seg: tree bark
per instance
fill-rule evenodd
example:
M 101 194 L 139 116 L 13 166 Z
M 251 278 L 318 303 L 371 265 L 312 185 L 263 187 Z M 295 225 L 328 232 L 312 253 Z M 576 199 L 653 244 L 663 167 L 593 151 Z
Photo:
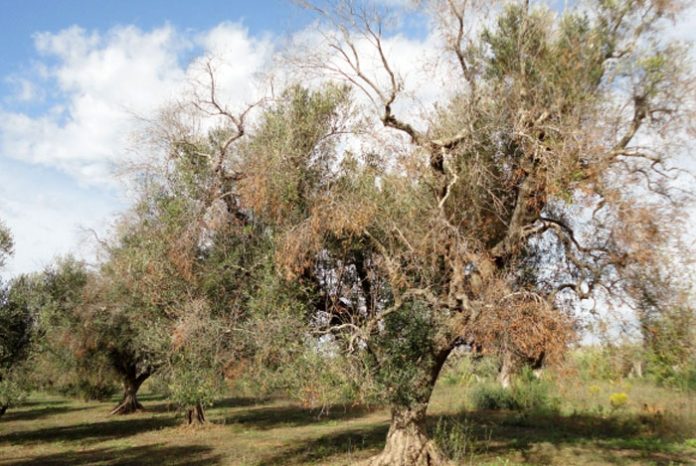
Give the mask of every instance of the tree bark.
M 189 426 L 196 425 L 202 425 L 206 423 L 206 421 L 203 408 L 201 404 L 197 403 L 194 407 L 189 408 L 187 411 L 187 422 Z
M 150 374 L 148 371 L 136 377 L 131 374 L 124 376 L 123 384 L 124 388 L 124 395 L 121 401 L 111 412 L 112 415 L 118 414 L 121 415 L 130 414 L 144 409 L 137 399 L 137 392 L 144 381 L 148 378 Z
M 384 449 L 380 454 L 364 462 L 364 466 L 427 466 L 446 465 L 451 463 L 435 442 L 428 437 L 426 430 L 426 413 L 430 398 L 441 369 L 451 350 L 445 350 L 435 358 L 435 364 L 425 378 L 427 386 L 422 400 L 413 402 L 409 405 L 393 405 L 391 409 L 391 421 Z
M 513 375 L 515 370 L 515 366 L 512 354 L 509 351 L 505 351 L 502 356 L 501 364 L 498 375 L 498 381 L 503 388 L 506 389 L 510 388 L 512 380 Z
M 429 439 L 425 429 L 425 425 L 427 404 L 422 404 L 417 406 L 392 408 L 391 422 L 384 449 L 381 454 L 368 460 L 364 465 L 375 466 L 427 466 L 447 464 L 448 460 L 434 441 Z

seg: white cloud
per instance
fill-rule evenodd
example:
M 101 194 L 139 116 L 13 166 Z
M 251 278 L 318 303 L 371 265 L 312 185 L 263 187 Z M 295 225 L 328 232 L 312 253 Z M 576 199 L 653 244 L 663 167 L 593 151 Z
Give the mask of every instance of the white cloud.
M 214 56 L 221 100 L 246 100 L 254 95 L 253 79 L 272 55 L 273 43 L 269 37 L 254 38 L 240 24 L 224 23 L 201 34 L 184 34 L 167 25 L 147 32 L 131 26 L 116 28 L 104 33 L 86 31 L 76 26 L 56 33 L 40 33 L 35 35 L 35 46 L 41 57 L 33 69 L 33 75 L 15 81 L 15 95 L 3 100 L 7 106 L 0 108 L 0 216 L 12 230 L 16 241 L 16 253 L 5 272 L 12 275 L 42 268 L 55 256 L 71 252 L 88 259 L 94 258 L 94 248 L 84 244 L 86 236 L 82 228 L 93 228 L 103 234 L 116 210 L 122 206 L 117 192 L 121 186 L 111 170 L 130 156 L 134 131 L 139 123 L 135 116 L 153 117 L 160 107 L 179 97 L 199 75 L 203 58 Z M 33 99 L 45 92 L 48 107 L 40 114 L 24 113 L 7 107 L 13 103 Z M 188 63 L 183 61 L 184 56 L 194 56 Z
M 10 276 L 43 268 L 55 257 L 70 253 L 90 261 L 95 255 L 94 243 L 84 229 L 91 228 L 104 235 L 120 205 L 114 194 L 91 188 L 80 187 L 65 181 L 67 177 L 48 170 L 0 158 L 0 218 L 6 221 L 12 232 L 15 243 L 15 253 L 1 273 Z
M 28 79 L 17 76 L 10 76 L 5 80 L 15 91 L 5 99 L 10 103 L 15 102 L 25 103 L 38 101 L 42 99 L 44 94 L 37 86 Z
M 199 52 L 201 56 L 214 56 L 223 62 L 218 78 L 226 93 L 222 97 L 234 100 L 249 97 L 254 75 L 262 68 L 272 49 L 270 39 L 255 40 L 240 24 L 225 23 L 196 37 L 183 35 L 168 25 L 146 32 L 131 26 L 115 28 L 106 33 L 88 32 L 76 26 L 56 33 L 40 33 L 35 36 L 35 46 L 45 60 L 37 67 L 45 83 L 54 84 L 57 90 L 56 104 L 44 115 L 32 116 L 23 113 L 0 110 L 0 154 L 27 162 L 56 168 L 77 178 L 81 183 L 97 185 L 111 182 L 111 167 L 126 157 L 138 116 L 151 117 L 157 109 L 180 95 L 190 79 L 196 77 L 200 58 L 189 64 L 181 63 L 181 57 L 187 52 Z
M 424 38 L 412 38 L 400 33 L 386 35 L 382 40 L 382 46 L 390 68 L 394 73 L 401 86 L 397 99 L 393 106 L 394 113 L 417 127 L 424 127 L 423 116 L 433 109 L 434 103 L 446 101 L 447 97 L 459 89 L 459 79 L 453 79 L 453 74 L 458 72 L 453 66 L 453 57 L 444 52 L 442 41 L 438 30 L 431 30 Z M 318 81 L 328 78 L 344 81 L 346 75 L 350 76 L 366 90 L 376 102 L 377 106 L 375 116 L 381 116 L 382 104 L 376 92 L 364 80 L 360 79 L 341 54 L 328 45 L 328 41 L 339 44 L 353 61 L 351 50 L 339 32 L 316 25 L 294 34 L 292 43 L 300 55 L 292 60 L 299 65 L 298 73 L 309 73 L 305 75 L 295 75 L 293 79 L 299 79 L 305 84 L 310 76 Z M 369 38 L 356 34 L 351 40 L 359 57 L 361 72 L 388 96 L 391 88 L 390 77 L 386 71 L 375 44 Z M 364 92 L 357 90 L 356 95 L 362 103 L 369 104 L 368 99 Z M 310 56 L 304 65 L 302 53 Z

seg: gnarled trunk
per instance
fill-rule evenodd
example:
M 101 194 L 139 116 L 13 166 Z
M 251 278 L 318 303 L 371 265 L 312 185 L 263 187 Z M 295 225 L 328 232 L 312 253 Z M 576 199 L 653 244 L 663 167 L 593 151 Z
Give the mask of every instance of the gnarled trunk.
M 391 421 L 384 449 L 381 454 L 368 460 L 365 465 L 374 466 L 428 466 L 446 464 L 448 460 L 433 440 L 429 439 L 425 429 L 425 425 L 427 404 L 421 404 L 410 407 L 393 407 Z
M 446 350 L 436 356 L 434 365 L 420 381 L 422 385 L 418 391 L 420 395 L 418 399 L 407 405 L 393 404 L 391 411 L 391 421 L 384 449 L 380 454 L 367 460 L 364 464 L 368 466 L 431 466 L 449 464 L 449 460 L 434 441 L 429 438 L 426 431 L 426 413 L 430 398 L 441 369 L 450 351 Z
M 188 425 L 201 425 L 207 422 L 206 421 L 203 408 L 201 404 L 197 403 L 194 407 L 190 407 L 187 411 L 187 421 Z
M 126 374 L 123 381 L 124 391 L 124 395 L 121 401 L 111 412 L 112 415 L 117 414 L 121 415 L 130 414 L 144 409 L 137 399 L 137 393 L 141 385 L 149 377 L 150 373 L 149 371 L 135 377 L 133 373 Z

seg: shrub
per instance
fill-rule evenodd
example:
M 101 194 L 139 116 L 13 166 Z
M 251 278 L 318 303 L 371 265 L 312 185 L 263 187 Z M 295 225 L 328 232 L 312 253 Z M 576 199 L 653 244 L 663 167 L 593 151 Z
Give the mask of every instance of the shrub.
M 489 409 L 493 410 L 502 409 L 513 410 L 532 413 L 543 413 L 558 412 L 560 405 L 560 400 L 551 394 L 553 386 L 549 381 L 536 378 L 530 370 L 525 370 L 508 390 L 496 384 L 483 384 L 476 387 L 472 393 L 472 405 L 479 409 Z
M 5 373 L 4 377 L 0 377 L 0 407 L 12 407 L 21 404 L 24 400 L 27 394 L 27 389 L 22 382 L 21 378 L 15 373 Z
M 181 408 L 187 408 L 194 407 L 198 404 L 205 408 L 212 406 L 214 401 L 222 390 L 221 382 L 219 376 L 211 371 L 201 370 L 196 370 L 190 367 L 177 367 L 178 370 L 172 373 L 169 379 L 168 391 L 172 402 Z
M 688 360 L 679 364 L 668 362 L 661 358 L 657 357 L 651 351 L 648 355 L 648 360 L 647 371 L 648 375 L 656 384 L 685 391 L 696 391 L 696 360 Z
M 628 402 L 628 395 L 624 392 L 618 392 L 616 393 L 612 393 L 609 398 L 610 405 L 613 410 L 617 410 L 622 408 L 626 406 Z
M 516 410 L 520 408 L 513 396 L 512 390 L 504 388 L 496 384 L 486 383 L 475 387 L 471 394 L 471 401 L 474 407 L 478 409 L 498 410 L 503 409 Z
M 459 354 L 454 358 L 450 357 L 447 362 L 441 377 L 442 383 L 449 386 L 461 386 L 465 387 L 475 383 L 476 379 L 480 377 L 480 361 L 473 360 L 470 354 Z

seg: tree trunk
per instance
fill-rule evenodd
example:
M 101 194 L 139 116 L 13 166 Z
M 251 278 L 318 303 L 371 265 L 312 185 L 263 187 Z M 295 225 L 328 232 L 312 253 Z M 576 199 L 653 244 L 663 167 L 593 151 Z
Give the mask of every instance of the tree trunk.
M 367 466 L 433 466 L 450 464 L 449 460 L 434 441 L 428 438 L 426 430 L 426 413 L 430 398 L 441 369 L 450 351 L 446 350 L 436 356 L 434 366 L 422 381 L 424 390 L 420 401 L 415 401 L 408 406 L 398 405 L 393 405 L 391 411 L 391 421 L 384 449 L 380 454 L 362 463 Z
M 197 403 L 194 407 L 189 408 L 187 411 L 187 421 L 188 425 L 202 425 L 206 423 L 206 421 L 203 408 L 201 404 Z
M 498 375 L 498 381 L 502 387 L 506 389 L 510 388 L 515 368 L 513 357 L 511 352 L 505 351 L 502 356 L 501 364 Z
M 144 381 L 149 377 L 149 373 L 144 373 L 137 377 L 129 376 L 125 376 L 123 381 L 124 391 L 124 395 L 121 401 L 111 412 L 112 415 L 118 414 L 121 415 L 130 414 L 144 409 L 137 399 L 137 392 Z
M 381 454 L 368 460 L 365 464 L 371 466 L 427 466 L 447 464 L 448 460 L 433 440 L 428 439 L 425 426 L 427 404 L 422 404 L 414 407 L 393 407 L 391 421 L 384 449 Z
M 6 410 L 7 412 L 8 407 L 7 405 L 4 405 L 0 406 L 0 417 L 5 414 Z

